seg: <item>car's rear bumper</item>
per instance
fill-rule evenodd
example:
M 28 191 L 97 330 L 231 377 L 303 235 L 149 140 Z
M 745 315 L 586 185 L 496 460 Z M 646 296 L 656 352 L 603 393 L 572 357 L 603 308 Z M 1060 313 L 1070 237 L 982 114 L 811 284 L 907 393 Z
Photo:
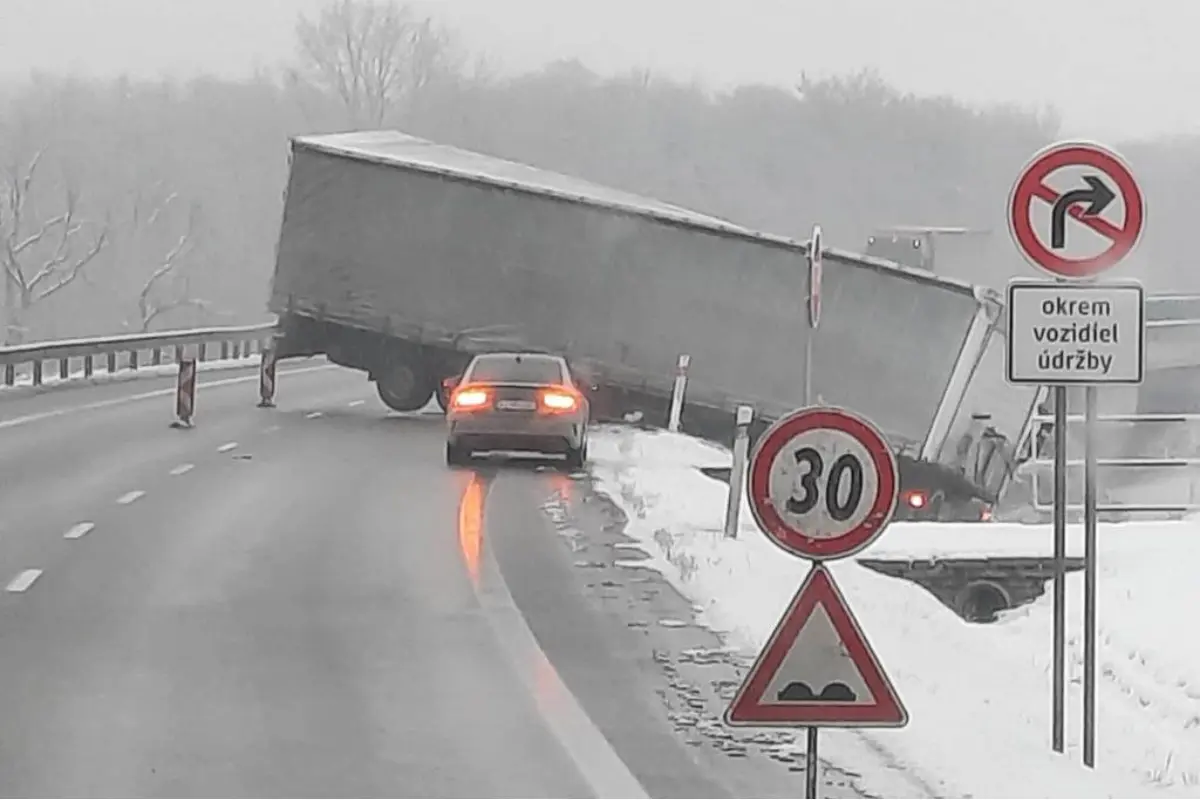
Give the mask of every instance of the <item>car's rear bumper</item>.
M 542 415 L 508 415 L 500 413 L 465 415 L 450 418 L 448 422 L 448 440 L 452 445 L 475 450 L 528 450 L 559 453 L 581 446 L 585 431 L 582 421 L 573 417 L 557 417 Z

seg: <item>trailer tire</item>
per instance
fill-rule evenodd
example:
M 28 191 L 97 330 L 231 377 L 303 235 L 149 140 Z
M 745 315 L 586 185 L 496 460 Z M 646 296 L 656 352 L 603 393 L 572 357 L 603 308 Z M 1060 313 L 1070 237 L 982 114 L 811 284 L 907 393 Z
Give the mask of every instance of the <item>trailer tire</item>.
M 434 382 L 426 371 L 413 363 L 395 362 L 376 376 L 377 393 L 382 401 L 391 409 L 398 412 L 417 412 L 426 406 L 435 392 Z

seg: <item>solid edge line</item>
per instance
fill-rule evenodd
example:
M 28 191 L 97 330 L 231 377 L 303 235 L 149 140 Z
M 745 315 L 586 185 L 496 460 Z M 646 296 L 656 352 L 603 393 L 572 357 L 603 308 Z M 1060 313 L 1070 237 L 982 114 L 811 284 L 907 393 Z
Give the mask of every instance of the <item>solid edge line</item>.
M 621 759 L 566 685 L 539 644 L 514 600 L 485 536 L 481 547 L 479 581 L 476 594 L 500 642 L 516 667 L 516 672 L 529 690 L 543 720 L 551 729 L 597 798 L 649 798 L 649 794 Z
M 156 390 L 75 406 L 8 419 L 0 420 L 0 430 L 68 415 L 76 413 L 104 409 L 142 400 L 175 395 L 177 390 L 174 386 L 167 389 Z M 196 383 L 198 389 L 220 387 L 240 384 L 259 380 L 259 376 L 256 374 Z M 294 375 L 333 369 L 338 369 L 337 365 L 330 364 L 279 371 L 279 375 Z M 147 377 L 165 377 L 149 375 Z

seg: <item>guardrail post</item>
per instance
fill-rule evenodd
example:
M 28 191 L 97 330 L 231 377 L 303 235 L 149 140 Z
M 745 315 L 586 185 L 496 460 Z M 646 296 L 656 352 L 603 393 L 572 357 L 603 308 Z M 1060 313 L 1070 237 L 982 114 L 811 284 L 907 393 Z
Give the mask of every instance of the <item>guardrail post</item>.
M 229 341 L 221 341 L 221 360 L 229 360 Z
M 130 366 L 128 367 L 132 370 L 137 370 L 139 365 L 139 354 L 138 350 L 134 349 L 129 351 Z
M 115 372 L 117 367 L 117 355 L 115 351 L 107 353 L 107 371 L 111 374 Z
M 177 383 L 176 400 L 176 420 L 170 425 L 174 428 L 193 428 L 193 420 L 195 403 L 197 366 L 195 358 L 185 358 L 180 360 Z
M 152 350 L 152 365 L 157 366 L 161 365 L 162 361 L 162 349 L 157 347 Z
M 271 408 L 275 407 L 274 397 L 276 384 L 276 351 L 274 345 L 271 344 L 261 350 L 260 371 L 260 397 L 259 408 Z
M 668 422 L 668 430 L 672 432 L 678 432 L 681 425 L 681 418 L 687 381 L 687 373 L 690 363 L 690 355 L 682 354 L 678 358 L 676 376 L 672 392 Z
M 183 359 L 184 355 L 184 349 L 182 345 L 176 345 L 174 352 L 174 360 L 177 364 Z
M 39 387 L 42 383 L 42 374 L 43 364 L 41 360 L 37 359 L 32 362 L 32 384 Z
M 5 365 L 4 376 L 5 385 L 10 386 L 14 385 L 15 381 L 15 365 L 11 363 Z
M 69 358 L 61 358 L 59 361 L 59 376 L 60 380 L 66 380 L 69 376 Z
M 84 356 L 83 369 L 85 379 L 93 376 L 94 369 L 93 356 L 91 355 Z
M 748 405 L 739 405 L 736 410 L 735 422 L 736 428 L 732 454 L 732 463 L 730 472 L 724 528 L 725 538 L 737 538 L 741 503 L 745 482 L 749 443 L 749 428 L 754 418 L 754 408 Z

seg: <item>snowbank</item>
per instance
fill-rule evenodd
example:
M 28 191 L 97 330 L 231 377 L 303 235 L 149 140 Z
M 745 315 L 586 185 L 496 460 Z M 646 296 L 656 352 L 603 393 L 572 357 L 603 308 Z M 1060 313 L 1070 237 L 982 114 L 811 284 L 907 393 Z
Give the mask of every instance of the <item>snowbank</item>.
M 1200 797 L 1200 650 L 1191 620 L 1192 609 L 1200 608 L 1200 582 L 1193 575 L 1200 550 L 1200 524 L 1174 523 L 1104 525 L 1100 529 L 1097 770 L 1083 768 L 1080 755 L 1082 648 L 1081 635 L 1082 575 L 1068 580 L 1071 643 L 1071 695 L 1068 707 L 1068 755 L 1059 756 L 1050 750 L 1050 605 L 1048 596 L 989 625 L 967 624 L 916 584 L 880 575 L 849 560 L 832 566 L 837 579 L 908 707 L 912 721 L 904 730 L 830 731 L 824 736 L 823 757 L 864 773 L 868 788 L 888 795 L 889 770 L 903 769 L 913 784 L 935 794 L 1013 797 Z M 650 545 L 656 566 L 703 610 L 702 621 L 751 653 L 760 649 L 804 575 L 808 565 L 777 550 L 756 528 L 744 502 L 738 540 L 725 540 L 721 534 L 727 487 L 699 473 L 698 466 L 728 466 L 725 449 L 680 435 L 605 427 L 594 435 L 591 450 L 594 480 L 629 516 L 628 534 Z M 990 555 L 1049 555 L 1052 535 L 1048 527 L 999 524 L 956 525 L 907 523 L 893 525 L 864 556 L 896 559 Z M 1072 531 L 1072 553 L 1080 553 L 1079 531 Z

